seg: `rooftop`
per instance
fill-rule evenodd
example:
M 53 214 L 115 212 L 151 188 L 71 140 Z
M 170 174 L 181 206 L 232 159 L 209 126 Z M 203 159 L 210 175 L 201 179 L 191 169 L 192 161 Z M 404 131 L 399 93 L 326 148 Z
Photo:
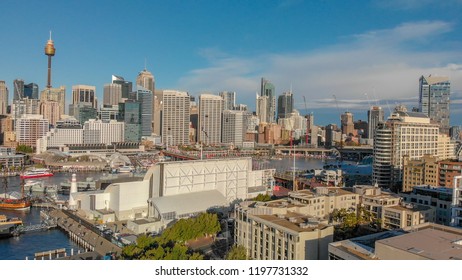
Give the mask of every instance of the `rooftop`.
M 312 232 L 312 231 L 325 229 L 328 225 L 322 223 L 317 219 L 310 216 L 292 212 L 288 212 L 282 216 L 281 214 L 277 215 L 257 215 L 253 216 L 256 217 L 267 222 L 269 222 L 276 225 L 299 233 L 304 232 Z

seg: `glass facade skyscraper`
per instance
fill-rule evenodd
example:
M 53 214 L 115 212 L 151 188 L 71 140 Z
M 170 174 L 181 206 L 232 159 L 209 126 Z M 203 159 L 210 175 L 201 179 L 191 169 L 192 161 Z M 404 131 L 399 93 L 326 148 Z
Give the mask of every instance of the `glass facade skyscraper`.
M 431 75 L 427 77 L 421 76 L 419 80 L 419 111 L 427 115 L 432 120 L 437 122 L 440 126 L 440 132 L 447 134 L 449 133 L 450 123 L 450 82 L 448 77 L 439 77 Z

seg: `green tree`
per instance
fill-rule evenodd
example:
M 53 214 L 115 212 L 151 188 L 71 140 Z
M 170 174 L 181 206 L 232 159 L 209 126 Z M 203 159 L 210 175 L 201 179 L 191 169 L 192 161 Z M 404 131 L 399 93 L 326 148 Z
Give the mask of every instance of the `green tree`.
M 257 197 L 254 198 L 255 201 L 260 201 L 264 202 L 269 201 L 271 200 L 271 196 L 267 194 L 258 194 Z
M 30 146 L 25 145 L 21 144 L 16 147 L 16 151 L 18 152 L 29 153 L 33 153 L 33 148 Z
M 231 249 L 226 256 L 226 260 L 249 260 L 250 258 L 248 257 L 246 248 L 241 245 L 234 245 Z

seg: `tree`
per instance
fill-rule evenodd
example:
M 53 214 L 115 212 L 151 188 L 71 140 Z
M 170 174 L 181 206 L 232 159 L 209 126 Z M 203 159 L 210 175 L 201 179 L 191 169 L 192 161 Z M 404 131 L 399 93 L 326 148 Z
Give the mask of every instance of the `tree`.
M 226 260 L 247 260 L 251 259 L 247 256 L 247 251 L 245 247 L 241 245 L 234 245 L 231 249 L 226 256 Z
M 255 201 L 260 201 L 264 202 L 269 201 L 271 200 L 271 196 L 267 194 L 258 194 L 257 197 L 254 198 Z
M 21 144 L 16 147 L 16 151 L 19 152 L 27 153 L 31 153 L 33 152 L 33 148 L 30 146 L 25 145 Z

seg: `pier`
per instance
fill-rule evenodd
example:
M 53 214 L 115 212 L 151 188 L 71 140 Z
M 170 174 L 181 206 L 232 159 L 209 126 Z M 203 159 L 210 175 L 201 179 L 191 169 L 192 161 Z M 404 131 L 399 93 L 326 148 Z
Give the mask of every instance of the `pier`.
M 78 244 L 87 251 L 96 253 L 101 256 L 104 256 L 108 254 L 113 254 L 116 256 L 120 256 L 122 249 L 116 244 L 112 242 L 109 238 L 105 238 L 91 223 L 79 217 L 72 212 L 67 210 L 54 209 L 49 211 L 48 215 L 56 221 L 58 227 L 66 232 L 72 240 Z

